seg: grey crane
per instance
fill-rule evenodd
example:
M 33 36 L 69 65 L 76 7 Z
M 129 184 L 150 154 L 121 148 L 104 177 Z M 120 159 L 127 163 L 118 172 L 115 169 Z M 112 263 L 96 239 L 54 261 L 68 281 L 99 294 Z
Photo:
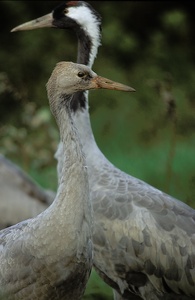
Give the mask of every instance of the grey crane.
M 43 212 L 34 218 L 29 219 L 7 228 L 0 231 L 0 290 L 2 294 L 7 300 L 48 299 L 70 299 L 74 300 L 81 299 L 85 290 L 92 266 L 92 239 L 93 223 L 92 210 L 89 191 L 88 175 L 85 158 L 82 148 L 72 116 L 71 105 L 73 98 L 74 92 L 90 89 L 97 89 L 101 88 L 118 90 L 131 91 L 130 87 L 120 84 L 99 76 L 86 66 L 69 62 L 61 62 L 56 65 L 47 83 L 47 92 L 51 111 L 55 118 L 59 129 L 61 141 L 63 145 L 62 159 L 63 165 L 60 176 L 59 184 L 56 196 L 51 205 Z
M 0 154 L 0 229 L 2 229 L 9 226 L 31 217 L 34 217 L 47 208 L 52 202 L 55 196 L 54 192 L 50 190 L 44 189 L 40 186 L 28 175 L 19 167 L 4 156 Z
M 88 93 L 80 93 L 75 96 L 75 100 L 80 99 L 72 106 L 74 121 L 78 128 L 80 137 L 83 145 L 88 167 L 91 197 L 94 213 L 94 232 L 93 236 L 94 254 L 94 259 L 93 263 L 95 268 L 104 281 L 117 291 L 114 299 L 145 299 L 149 300 L 164 299 L 195 299 L 195 211 L 190 207 L 146 183 L 123 172 L 117 168 L 105 157 L 96 144 L 91 128 L 88 107 Z M 77 62 L 91 66 L 97 54 L 97 48 L 100 44 L 101 33 L 100 29 L 101 21 L 100 17 L 89 4 L 83 1 L 68 1 L 59 6 L 51 13 L 38 19 L 26 23 L 18 27 L 13 31 L 49 27 L 74 30 L 78 38 L 78 55 Z M 56 156 L 58 160 L 58 172 L 61 173 L 61 148 L 60 143 Z

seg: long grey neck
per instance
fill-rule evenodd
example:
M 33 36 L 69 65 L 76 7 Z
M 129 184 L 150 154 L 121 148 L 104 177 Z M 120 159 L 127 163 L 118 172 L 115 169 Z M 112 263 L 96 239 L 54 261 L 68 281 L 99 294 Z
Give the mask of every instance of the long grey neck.
M 98 165 L 101 161 L 105 161 L 106 159 L 98 147 L 93 133 L 92 130 L 89 112 L 88 107 L 87 108 L 82 110 L 75 113 L 73 117 L 74 118 L 74 122 L 77 128 L 78 128 L 79 136 L 80 137 L 83 148 L 83 150 L 86 156 L 87 166 L 89 167 L 97 163 Z M 94 159 L 94 155 L 97 159 L 98 156 L 98 160 Z M 88 102 L 88 98 L 86 94 L 86 98 Z
M 63 112 L 61 110 L 58 117 L 58 123 L 60 134 L 60 138 L 63 144 L 64 153 L 66 153 L 66 155 L 64 155 L 63 174 L 62 175 L 61 182 L 68 180 L 69 176 L 73 169 L 77 168 L 76 169 L 79 176 L 82 175 L 84 166 L 85 166 L 85 160 L 80 140 L 78 137 L 78 133 L 72 119 L 70 110 L 66 111 L 66 114 L 64 111 L 62 108 Z M 75 182 L 76 184 L 76 179 L 72 178 Z
M 67 226 L 68 230 L 77 233 L 82 227 L 83 219 L 87 220 L 87 223 L 91 223 L 91 214 L 89 197 L 88 176 L 86 166 L 85 157 L 82 150 L 82 146 L 79 138 L 77 130 L 73 122 L 69 105 L 70 100 L 68 100 L 68 95 L 63 95 L 64 99 L 62 105 L 56 109 L 52 109 L 54 115 L 60 131 L 61 149 L 61 172 L 58 179 L 58 188 L 55 200 L 47 210 L 50 210 L 52 215 L 56 214 L 58 220 L 62 223 L 60 227 Z M 56 98 L 55 101 L 49 101 L 55 103 L 56 103 Z
M 61 177 L 59 182 L 60 186 L 59 185 L 59 190 L 66 190 L 66 193 L 72 193 L 74 198 L 81 198 L 80 190 L 85 189 L 87 190 L 87 175 L 85 171 L 85 165 L 86 167 L 85 159 L 77 129 L 74 124 L 71 113 L 70 107 L 69 105 L 70 101 L 68 98 L 72 97 L 68 95 L 63 95 L 65 104 L 61 105 L 60 109 L 55 115 L 56 121 L 58 125 L 60 134 L 60 139 L 62 143 L 63 147 L 62 166 L 62 170 Z M 74 188 L 68 192 L 70 186 L 78 187 L 78 189 Z M 75 173 L 75 176 L 72 176 L 72 173 Z M 84 178 L 83 183 L 81 179 L 81 178 Z M 79 185 L 84 185 L 80 187 Z
M 56 107 L 52 110 L 59 128 L 61 143 L 61 157 L 60 159 L 62 168 L 58 178 L 58 187 L 56 196 L 53 202 L 47 209 L 32 220 L 33 235 L 32 236 L 32 245 L 34 242 L 34 238 L 36 235 L 36 240 L 38 241 L 44 238 L 44 244 L 45 246 L 42 253 L 43 257 L 45 252 L 53 253 L 54 258 L 65 257 L 71 257 L 75 255 L 79 257 L 91 238 L 93 228 L 93 224 L 91 204 L 89 196 L 89 190 L 88 173 L 86 168 L 85 159 L 79 137 L 71 116 L 71 111 L 67 103 L 68 99 L 64 95 L 64 99 L 66 103 Z M 56 99 L 52 102 L 56 104 Z

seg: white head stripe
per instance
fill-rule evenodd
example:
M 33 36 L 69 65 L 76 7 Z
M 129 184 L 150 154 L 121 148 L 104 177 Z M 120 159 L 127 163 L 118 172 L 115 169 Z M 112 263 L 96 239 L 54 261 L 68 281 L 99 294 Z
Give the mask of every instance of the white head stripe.
M 87 6 L 79 6 L 75 7 L 69 7 L 68 9 L 68 13 L 65 14 L 70 18 L 74 20 L 80 25 L 90 38 L 92 43 L 92 50 L 90 54 L 90 59 L 89 66 L 91 67 L 92 64 L 97 54 L 97 50 L 99 45 L 101 44 L 100 39 L 100 35 L 99 28 L 100 22 L 93 13 Z

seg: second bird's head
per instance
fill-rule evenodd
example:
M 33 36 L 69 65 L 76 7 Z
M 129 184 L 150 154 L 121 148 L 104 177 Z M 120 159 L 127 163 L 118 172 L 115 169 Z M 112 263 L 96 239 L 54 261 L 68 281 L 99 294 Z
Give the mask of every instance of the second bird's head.
M 99 14 L 91 5 L 86 2 L 82 1 L 67 1 L 54 8 L 52 12 L 43 16 L 28 22 L 22 24 L 12 29 L 11 32 L 28 30 L 32 30 L 40 28 L 51 27 L 62 29 L 74 29 L 78 32 L 79 28 L 86 30 L 86 28 L 90 28 L 90 26 L 85 26 L 88 22 L 91 26 L 91 31 L 93 31 L 93 24 L 101 27 L 101 18 Z

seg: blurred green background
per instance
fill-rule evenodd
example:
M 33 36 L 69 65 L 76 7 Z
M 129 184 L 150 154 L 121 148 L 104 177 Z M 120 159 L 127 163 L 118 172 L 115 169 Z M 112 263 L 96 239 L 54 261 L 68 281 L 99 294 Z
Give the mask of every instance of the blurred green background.
M 93 70 L 103 76 L 130 85 L 136 89 L 136 93 L 129 94 L 112 91 L 93 91 L 89 92 L 91 122 L 95 138 L 101 150 L 112 163 L 129 174 L 133 175 L 185 202 L 195 208 L 195 63 L 195 20 L 194 15 L 195 3 L 191 1 L 103 1 L 87 1 L 102 15 L 102 45 L 99 49 L 97 58 L 94 63 Z M 0 152 L 20 166 L 44 187 L 55 190 L 57 185 L 55 153 L 59 140 L 59 136 L 56 124 L 50 112 L 46 95 L 45 85 L 56 63 L 61 60 L 76 61 L 77 45 L 77 40 L 74 32 L 54 29 L 41 29 L 33 31 L 10 33 L 11 29 L 20 24 L 48 13 L 57 5 L 64 1 L 0 1 L 1 16 L 0 47 Z M 112 299 L 111 292 L 93 271 L 84 299 Z

